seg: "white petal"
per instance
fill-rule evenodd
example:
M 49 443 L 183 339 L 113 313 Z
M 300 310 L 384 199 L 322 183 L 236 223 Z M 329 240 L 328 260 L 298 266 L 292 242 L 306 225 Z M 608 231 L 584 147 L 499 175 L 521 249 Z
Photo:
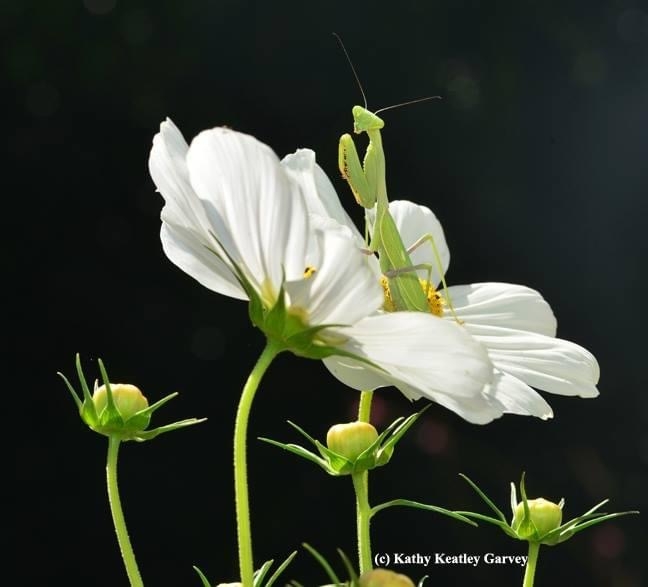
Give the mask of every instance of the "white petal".
M 291 307 L 297 306 L 305 310 L 310 324 L 352 324 L 378 310 L 383 304 L 383 291 L 369 266 L 366 256 L 354 245 L 354 240 L 345 228 L 344 232 L 337 230 L 315 231 L 324 252 L 321 266 L 315 267 L 315 271 L 310 278 L 286 283 L 286 289 Z
M 309 149 L 301 149 L 283 158 L 281 163 L 292 177 L 301 187 L 307 207 L 310 213 L 331 219 L 348 228 L 362 238 L 355 225 L 344 209 L 336 192 L 330 180 L 316 162 L 315 153 Z
M 457 324 L 441 320 L 429 314 L 410 312 L 399 312 L 368 317 L 351 327 L 338 330 L 350 338 L 343 348 L 378 365 L 385 371 L 376 370 L 357 361 L 337 356 L 325 359 L 325 364 L 338 379 L 356 389 L 374 389 L 381 386 L 394 385 L 411 399 L 426 397 L 448 407 L 471 421 L 483 423 L 501 415 L 503 408 L 496 399 L 482 393 L 493 376 L 493 367 L 484 349 Z
M 520 415 L 531 415 L 545 420 L 549 418 L 553 417 L 553 411 L 547 402 L 533 389 L 518 379 L 505 373 L 496 370 L 494 379 L 487 393 L 494 395 L 497 399 L 505 408 L 506 413 L 510 413 Z
M 549 305 L 538 292 L 524 286 L 505 283 L 477 283 L 468 285 L 452 286 L 448 288 L 450 300 L 458 316 L 470 331 L 473 325 L 489 325 L 533 332 L 550 336 L 555 336 L 556 330 L 556 319 Z M 453 319 L 452 314 L 446 310 L 444 318 Z
M 284 278 L 294 280 L 303 275 L 308 246 L 309 224 L 306 208 L 298 185 L 287 175 L 273 151 L 253 137 L 224 128 L 217 128 L 200 133 L 192 142 L 186 159 L 192 187 L 201 199 L 214 234 L 233 260 L 245 273 L 247 278 L 262 295 L 276 295 Z
M 389 203 L 389 210 L 394 220 L 404 245 L 409 250 L 422 236 L 431 235 L 439 260 L 435 254 L 434 248 L 430 242 L 423 242 L 409 254 L 413 265 L 427 265 L 431 267 L 430 280 L 436 287 L 449 266 L 450 254 L 441 224 L 429 208 L 403 200 L 397 200 Z M 374 221 L 376 207 L 366 213 L 371 226 Z M 421 270 L 417 272 L 421 278 L 427 279 L 428 275 L 427 270 Z
M 227 265 L 220 261 L 206 246 L 214 240 L 208 235 L 209 225 L 201 203 L 190 184 L 185 160 L 188 147 L 180 132 L 169 119 L 160 125 L 160 131 L 154 138 L 149 160 L 149 170 L 154 181 L 165 202 L 161 215 L 163 221 L 161 236 L 164 251 L 172 262 L 206 287 L 221 294 L 240 299 L 248 298 Z
M 596 387 L 599 377 L 599 369 L 597 361 L 589 351 L 572 342 L 529 332 L 491 326 L 466 326 L 470 333 L 485 346 L 489 356 L 496 368 L 517 378 L 528 385 L 541 390 L 562 395 L 586 397 L 595 397 L 599 394 Z
M 500 417 L 505 413 L 506 409 L 494 395 L 487 393 L 488 386 L 478 394 L 470 398 L 457 397 L 450 395 L 437 393 L 431 394 L 428 398 L 452 411 L 467 421 L 474 424 L 487 424 Z M 408 395 L 401 385 L 400 387 L 401 391 Z
M 176 226 L 163 222 L 160 235 L 164 252 L 173 263 L 205 287 L 220 294 L 237 299 L 247 300 L 248 296 L 235 278 L 229 267 L 222 263 L 214 253 L 207 248 L 205 243 L 197 239 L 195 232 L 182 226 Z

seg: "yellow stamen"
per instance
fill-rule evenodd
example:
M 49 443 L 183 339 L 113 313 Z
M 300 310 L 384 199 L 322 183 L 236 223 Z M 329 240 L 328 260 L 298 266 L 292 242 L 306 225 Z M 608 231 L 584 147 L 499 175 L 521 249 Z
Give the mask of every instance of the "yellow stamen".
M 317 271 L 316 268 L 315 268 L 311 266 L 307 266 L 304 271 L 304 279 L 308 279 L 309 278 Z
M 443 316 L 445 301 L 441 295 L 437 291 L 431 283 L 423 279 L 418 279 L 423 290 L 426 294 L 428 307 L 430 313 L 439 317 Z M 383 275 L 380 279 L 380 281 L 384 294 L 384 298 L 383 309 L 388 312 L 392 312 L 397 310 L 390 291 L 388 278 Z

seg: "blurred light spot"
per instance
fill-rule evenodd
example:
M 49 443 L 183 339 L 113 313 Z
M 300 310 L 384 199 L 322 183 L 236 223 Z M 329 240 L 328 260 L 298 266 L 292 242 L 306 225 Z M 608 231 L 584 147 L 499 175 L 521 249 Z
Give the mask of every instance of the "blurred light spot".
M 607 559 L 615 559 L 622 553 L 625 548 L 625 535 L 621 529 L 617 526 L 608 522 L 604 525 L 594 529 L 592 537 L 592 542 L 593 548 L 596 554 Z
M 638 9 L 629 9 L 622 12 L 617 19 L 617 31 L 620 38 L 624 41 L 632 43 L 637 43 L 648 40 L 648 14 Z
M 116 4 L 116 0 L 82 0 L 85 7 L 91 14 L 102 15 L 107 14 L 115 8 Z
M 591 497 L 596 499 L 601 495 L 609 496 L 617 491 L 616 484 L 613 476 L 610 470 L 602 460 L 597 452 L 590 448 L 582 447 L 570 447 L 568 450 L 568 456 L 571 467 L 575 472 L 579 481 Z
M 221 330 L 215 327 L 205 326 L 198 328 L 194 331 L 190 345 L 191 352 L 199 359 L 208 361 L 220 358 L 223 354 L 225 346 L 223 336 Z
M 448 90 L 449 96 L 455 105 L 464 109 L 471 109 L 478 105 L 480 101 L 480 87 L 470 65 L 462 60 L 456 59 L 451 59 L 443 63 L 441 73 L 444 81 L 442 82 Z
M 449 442 L 449 431 L 445 424 L 430 419 L 424 421 L 419 427 L 417 437 L 417 443 L 424 452 L 435 455 L 446 453 Z
M 143 10 L 133 10 L 124 15 L 123 24 L 123 33 L 126 40 L 129 44 L 137 46 L 142 45 L 149 41 L 152 35 L 153 27 L 151 19 L 148 13 Z
M 478 105 L 480 101 L 480 90 L 478 82 L 471 77 L 467 76 L 459 76 L 452 79 L 447 86 L 450 94 L 453 99 L 455 104 L 465 109 L 471 109 Z
M 42 118 L 50 116 L 55 113 L 59 106 L 60 102 L 60 96 L 58 90 L 51 85 L 45 82 L 40 82 L 29 87 L 26 98 L 26 107 L 29 113 L 36 117 Z
M 589 85 L 593 85 L 604 80 L 607 74 L 607 62 L 604 55 L 598 51 L 593 50 L 582 52 L 576 55 L 572 64 L 572 77 L 577 81 Z
M 371 417 L 371 421 L 376 427 L 380 428 L 385 424 L 389 417 L 389 408 L 388 406 L 382 397 L 374 395 L 372 402 Z

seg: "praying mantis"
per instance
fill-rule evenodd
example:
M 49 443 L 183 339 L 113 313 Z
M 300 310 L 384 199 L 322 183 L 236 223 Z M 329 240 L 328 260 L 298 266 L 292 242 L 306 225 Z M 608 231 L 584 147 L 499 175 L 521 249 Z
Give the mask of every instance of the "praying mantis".
M 430 243 L 444 288 L 447 293 L 447 288 L 443 274 L 440 257 L 432 235 L 424 235 L 413 244 L 408 250 L 405 246 L 390 211 L 386 185 L 385 158 L 382 143 L 381 130 L 384 126 L 384 121 L 378 116 L 367 109 L 365 97 L 365 106 L 355 105 L 352 110 L 354 122 L 354 134 L 366 133 L 369 140 L 364 159 L 361 164 L 352 136 L 346 132 L 339 140 L 338 161 L 340 172 L 349 185 L 357 203 L 366 209 L 376 208 L 374 224 L 371 230 L 370 252 L 378 253 L 381 271 L 388 281 L 390 295 L 396 310 L 404 310 L 430 312 L 429 291 L 436 293 L 430 281 L 432 266 L 427 264 L 413 265 L 409 253 L 416 248 L 426 242 Z M 426 269 L 428 273 L 427 285 L 422 286 L 416 270 Z M 446 294 L 446 301 L 455 319 L 459 321 L 449 298 Z M 349 61 L 364 98 L 364 92 L 353 67 Z M 436 98 L 436 96 L 412 101 L 405 104 Z

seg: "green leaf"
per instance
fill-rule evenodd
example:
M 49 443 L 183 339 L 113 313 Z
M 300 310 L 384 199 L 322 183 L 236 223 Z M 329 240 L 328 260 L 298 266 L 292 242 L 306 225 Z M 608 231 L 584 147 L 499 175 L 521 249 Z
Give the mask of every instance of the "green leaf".
M 349 473 L 352 467 L 352 463 L 343 456 L 329 449 L 317 440 L 312 437 L 300 427 L 296 424 L 290 421 L 287 421 L 289 425 L 296 429 L 297 431 L 316 447 L 321 456 L 326 462 L 330 464 L 334 471 L 339 471 L 349 469 Z
M 276 446 L 312 462 L 323 468 L 328 473 L 332 475 L 337 475 L 336 471 L 330 467 L 329 463 L 324 459 L 309 451 L 299 445 L 281 443 L 272 439 L 260 437 L 258 439 L 271 445 Z
M 495 505 L 481 489 L 469 478 L 464 474 L 460 473 L 459 476 L 466 480 L 473 489 L 491 509 L 504 524 L 508 525 L 507 521 L 504 515 Z
M 300 427 L 296 424 L 289 420 L 286 422 L 295 429 L 303 436 L 312 443 L 316 448 L 318 444 L 319 444 L 317 440 L 312 437 Z
M 136 415 L 145 414 L 151 414 L 172 399 L 179 395 L 177 391 L 168 395 L 146 408 L 136 413 Z
M 265 587 L 271 587 L 278 578 L 288 566 L 297 554 L 297 551 L 293 551 L 284 561 L 273 574 L 265 585 Z
M 71 394 L 74 401 L 80 413 L 83 405 L 82 401 L 67 378 L 61 372 L 57 372 L 57 375 L 61 377 Z
M 346 569 L 349 576 L 351 585 L 355 585 L 359 582 L 359 578 L 349 559 L 344 552 L 338 547 L 337 551 Z
M 473 526 L 477 526 L 476 523 L 461 513 L 453 511 L 437 506 L 426 504 L 405 499 L 397 499 L 377 505 L 371 508 L 371 515 L 372 517 L 378 512 L 389 507 L 400 506 L 410 507 L 423 510 L 436 512 L 450 517 L 469 524 Z
M 263 584 L 263 580 L 266 574 L 272 565 L 274 561 L 272 559 L 265 562 L 260 569 L 256 570 L 254 574 L 253 587 L 259 587 Z
M 194 565 L 193 568 L 196 572 L 201 580 L 203 587 L 212 587 L 208 580 L 204 574 L 198 567 Z
M 92 402 L 92 396 L 90 392 L 82 369 L 80 357 L 79 352 L 76 355 L 75 363 L 78 377 L 81 384 L 84 398 L 84 401 L 88 402 Z
M 606 514 L 594 515 L 597 517 L 592 517 L 586 514 L 563 525 L 559 528 L 549 533 L 544 537 L 542 543 L 550 546 L 564 542 L 576 534 L 590 527 L 612 519 L 628 515 L 640 514 L 638 510 L 629 511 Z M 581 524 L 573 524 L 577 520 L 582 520 L 585 518 L 589 518 Z
M 343 585 L 333 570 L 331 566 L 322 555 L 311 546 L 307 543 L 302 543 L 302 545 L 317 561 L 322 567 L 329 578 L 335 586 Z
M 141 442 L 150 440 L 162 434 L 204 422 L 208 418 L 190 418 L 153 429 L 138 432 L 137 435 L 133 439 Z
M 381 450 L 393 449 L 398 442 L 423 413 L 432 404 L 429 404 L 417 413 L 411 415 L 404 420 L 394 431 L 382 447 Z

